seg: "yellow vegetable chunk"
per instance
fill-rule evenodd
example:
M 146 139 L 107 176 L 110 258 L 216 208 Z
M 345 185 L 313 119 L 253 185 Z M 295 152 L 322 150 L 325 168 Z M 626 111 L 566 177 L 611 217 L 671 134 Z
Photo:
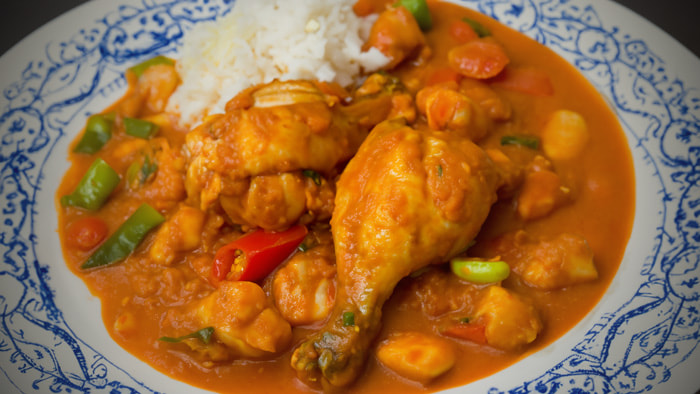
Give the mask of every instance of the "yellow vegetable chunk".
M 324 320 L 330 313 L 335 301 L 336 286 L 335 281 L 336 271 L 332 244 L 326 244 L 317 246 L 305 252 L 294 254 L 286 264 L 276 271 L 273 281 L 272 288 L 275 304 L 283 318 L 293 326 L 308 324 Z
M 278 353 L 286 349 L 292 338 L 291 327 L 280 315 L 268 299 L 261 287 L 254 283 L 242 281 L 223 281 L 218 289 L 208 296 L 201 300 L 195 312 L 199 326 L 210 326 L 214 327 L 217 339 L 227 346 L 232 354 L 243 357 L 258 357 Z
M 574 158 L 582 152 L 586 145 L 589 139 L 589 134 L 586 123 L 582 116 L 576 112 L 568 110 L 557 110 L 552 116 L 544 128 L 542 136 L 542 146 L 547 156 L 554 160 L 566 160 Z
M 155 239 L 149 251 L 149 254 L 152 260 L 161 265 L 171 265 L 175 259 L 177 252 L 193 250 L 200 245 L 202 229 L 204 225 L 205 215 L 201 210 L 182 205 L 174 215 L 170 217 L 166 223 L 160 227 L 156 234 Z
M 505 350 L 513 350 L 533 342 L 542 328 L 542 324 L 533 305 L 515 294 L 499 286 L 491 286 L 486 295 L 480 302 L 476 315 L 476 320 L 481 318 L 486 320 L 485 334 L 487 342 L 490 346 Z
M 452 368 L 455 362 L 455 353 L 450 343 L 438 337 L 416 332 L 404 332 L 393 335 L 379 345 L 376 354 L 381 363 L 398 374 L 408 379 L 425 383 L 445 373 Z

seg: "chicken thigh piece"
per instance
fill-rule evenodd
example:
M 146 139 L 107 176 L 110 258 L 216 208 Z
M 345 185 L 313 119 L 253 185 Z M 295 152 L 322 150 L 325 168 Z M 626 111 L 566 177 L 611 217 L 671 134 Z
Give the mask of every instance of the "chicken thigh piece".
M 416 130 L 407 126 L 403 120 L 389 120 L 376 126 L 345 169 L 337 185 L 335 207 L 331 223 L 337 260 L 337 286 L 336 302 L 326 325 L 295 349 L 291 363 L 301 377 L 309 381 L 322 380 L 336 387 L 351 383 L 362 370 L 368 348 L 381 326 L 381 308 L 399 281 L 410 273 L 430 264 L 443 262 L 465 249 L 478 232 L 496 199 L 496 192 L 501 182 L 496 167 L 482 149 L 470 141 L 444 132 L 429 130 Z
M 367 134 L 367 130 L 344 112 L 341 97 L 320 88 L 318 84 L 310 81 L 275 81 L 259 85 L 240 93 L 227 104 L 226 113 L 211 116 L 186 135 L 186 150 L 189 158 L 185 184 L 190 204 L 205 210 L 219 203 L 235 223 L 252 227 L 260 227 L 270 230 L 283 230 L 296 222 L 304 212 L 311 211 L 318 205 L 314 195 L 327 194 L 320 182 L 321 177 L 332 178 L 341 166 L 354 154 Z M 269 212 L 255 212 L 255 207 L 273 205 L 280 208 Z M 318 177 L 316 184 L 306 182 L 303 174 L 309 172 Z M 324 216 L 321 208 L 316 216 Z

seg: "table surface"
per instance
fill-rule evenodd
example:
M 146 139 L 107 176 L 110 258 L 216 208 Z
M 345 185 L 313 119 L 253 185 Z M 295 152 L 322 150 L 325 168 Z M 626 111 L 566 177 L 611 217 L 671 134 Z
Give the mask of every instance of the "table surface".
M 0 54 L 4 54 L 11 47 L 33 31 L 61 14 L 87 1 L 88 0 L 16 0 L 7 2 L 2 7 L 3 11 L 0 15 Z M 672 0 L 668 1 L 654 0 L 614 0 L 617 2 L 636 12 L 664 30 L 675 38 L 693 52 L 696 56 L 700 57 L 700 24 L 698 24 L 694 6 L 697 0 Z

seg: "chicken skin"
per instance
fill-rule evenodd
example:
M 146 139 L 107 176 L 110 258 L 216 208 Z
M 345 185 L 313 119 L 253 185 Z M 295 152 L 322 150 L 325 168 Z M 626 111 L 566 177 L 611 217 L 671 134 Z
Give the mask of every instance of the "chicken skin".
M 268 84 L 259 85 L 240 93 L 227 104 L 226 113 L 209 117 L 199 126 L 186 135 L 186 145 L 189 161 L 185 186 L 191 204 L 206 209 L 220 202 L 234 223 L 271 230 L 282 230 L 294 223 L 304 214 L 319 205 L 316 196 L 327 194 L 317 186 L 325 187 L 318 177 L 316 182 L 304 182 L 304 173 L 313 172 L 314 176 L 330 178 L 336 174 L 338 165 L 343 164 L 354 154 L 367 134 L 367 129 L 363 128 L 343 112 L 340 97 L 329 92 L 325 92 L 313 81 L 274 81 Z M 262 214 L 245 212 L 259 205 L 269 206 L 269 201 L 275 201 L 280 208 Z M 320 204 L 318 216 L 326 216 L 331 210 Z
M 496 192 L 501 183 L 497 169 L 485 152 L 471 141 L 449 133 L 431 130 L 417 130 L 406 125 L 402 119 L 384 121 L 375 127 L 338 180 L 334 210 L 331 223 L 337 260 L 337 291 L 335 305 L 325 326 L 296 348 L 291 363 L 301 377 L 309 381 L 322 380 L 334 386 L 350 384 L 362 370 L 368 348 L 380 328 L 382 306 L 402 278 L 427 265 L 444 262 L 466 248 L 479 231 L 497 197 Z

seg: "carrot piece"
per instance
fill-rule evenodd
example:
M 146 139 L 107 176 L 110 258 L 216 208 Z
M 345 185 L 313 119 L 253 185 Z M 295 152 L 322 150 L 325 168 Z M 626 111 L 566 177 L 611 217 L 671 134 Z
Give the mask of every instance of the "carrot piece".
M 372 0 L 357 0 L 353 7 L 352 7 L 354 12 L 357 16 L 362 17 L 367 16 L 376 12 L 377 12 L 374 7 Z
M 487 344 L 487 340 L 485 332 L 485 324 L 475 323 L 458 323 L 449 327 L 443 331 L 443 335 L 468 340 L 480 344 Z
M 448 67 L 435 70 L 428 78 L 425 84 L 426 86 L 430 86 L 434 85 L 453 81 L 458 83 L 462 77 L 459 73 Z
M 467 23 L 461 20 L 456 20 L 450 25 L 449 30 L 449 34 L 454 38 L 460 43 L 465 43 L 479 38 L 479 36 L 471 26 Z
M 479 79 L 484 79 L 493 77 L 499 74 L 510 61 L 505 51 L 501 45 L 491 40 L 478 39 L 466 43 L 453 48 L 448 52 L 448 61 L 450 66 L 461 74 L 468 77 Z
M 554 92 L 554 88 L 549 77 L 544 71 L 533 68 L 519 68 L 507 67 L 504 71 L 493 80 L 493 85 L 501 87 L 505 89 L 538 96 L 551 96 Z

